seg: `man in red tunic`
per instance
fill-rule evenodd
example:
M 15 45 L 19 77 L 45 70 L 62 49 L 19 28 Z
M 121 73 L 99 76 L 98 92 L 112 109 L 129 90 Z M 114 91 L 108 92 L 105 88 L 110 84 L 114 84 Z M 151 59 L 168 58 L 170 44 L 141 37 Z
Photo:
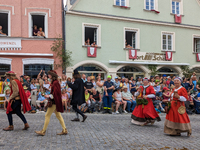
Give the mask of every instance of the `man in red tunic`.
M 7 77 L 10 79 L 11 87 L 11 93 L 9 99 L 8 108 L 7 106 L 7 111 L 6 111 L 9 123 L 9 125 L 8 127 L 3 129 L 5 131 L 9 131 L 14 130 L 12 114 L 15 113 L 20 117 L 24 124 L 24 126 L 23 130 L 27 130 L 29 127 L 28 123 L 27 123 L 26 119 L 22 113 L 21 112 L 21 104 L 23 105 L 23 109 L 24 113 L 31 110 L 31 108 L 25 93 L 21 83 L 17 78 L 15 73 L 12 71 L 10 71 L 6 73 Z
M 192 132 L 191 123 L 190 125 L 190 120 L 186 112 L 184 101 L 185 101 L 188 99 L 188 95 L 186 90 L 185 88 L 181 86 L 181 79 L 177 77 L 174 81 L 175 87 L 172 92 L 171 99 L 171 107 L 167 115 L 166 114 L 166 118 L 164 126 L 164 133 L 172 135 L 175 135 L 180 136 L 182 132 L 187 132 L 188 134 L 188 136 L 190 136 Z
M 143 81 L 143 86 L 140 86 L 139 90 L 135 93 L 135 96 L 139 97 L 137 98 L 142 98 L 147 100 L 149 102 L 146 104 L 137 104 L 133 112 L 132 113 L 132 117 L 131 115 L 132 121 L 130 121 L 134 124 L 143 126 L 148 124 L 149 123 L 154 124 L 155 121 L 161 121 L 161 120 L 154 107 L 152 100 L 155 96 L 155 92 L 153 87 L 149 85 L 149 82 L 148 78 L 144 78 Z

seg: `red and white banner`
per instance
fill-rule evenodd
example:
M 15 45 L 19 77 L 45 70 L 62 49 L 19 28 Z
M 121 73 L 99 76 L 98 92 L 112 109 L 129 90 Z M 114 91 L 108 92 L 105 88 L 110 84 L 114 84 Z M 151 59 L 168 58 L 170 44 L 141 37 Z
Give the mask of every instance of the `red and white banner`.
M 200 62 L 200 53 L 198 53 L 196 54 L 197 58 L 197 62 Z
M 137 50 L 135 50 L 131 49 L 130 51 L 129 49 L 129 59 L 137 59 Z
M 87 56 L 90 57 L 96 57 L 97 48 L 95 47 L 88 47 L 87 50 Z
M 179 25 L 182 21 L 182 16 L 180 15 L 175 14 L 175 23 L 179 23 Z
M 166 52 L 166 60 L 171 61 L 172 61 L 172 52 L 168 52 L 170 51 Z

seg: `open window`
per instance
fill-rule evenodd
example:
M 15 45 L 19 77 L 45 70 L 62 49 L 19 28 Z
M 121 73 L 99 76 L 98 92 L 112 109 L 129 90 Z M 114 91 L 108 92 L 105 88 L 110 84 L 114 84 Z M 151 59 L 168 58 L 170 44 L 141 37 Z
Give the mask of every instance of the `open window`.
M 96 46 L 101 46 L 100 31 L 101 30 L 100 25 L 88 24 L 83 24 L 83 45 L 86 46 L 93 46 L 98 47 Z
M 29 29 L 29 37 L 41 38 L 48 37 L 48 27 L 47 14 L 45 13 L 30 13 L 29 18 L 30 16 Z
M 8 27 L 8 13 L 4 13 L 0 12 L 0 36 L 5 36 L 9 34 L 8 31 L 9 30 Z
M 133 49 L 140 49 L 140 45 L 139 34 L 139 29 L 127 28 L 125 28 L 125 43 L 124 48 Z
M 200 38 L 194 38 L 194 52 L 196 53 L 200 53 Z

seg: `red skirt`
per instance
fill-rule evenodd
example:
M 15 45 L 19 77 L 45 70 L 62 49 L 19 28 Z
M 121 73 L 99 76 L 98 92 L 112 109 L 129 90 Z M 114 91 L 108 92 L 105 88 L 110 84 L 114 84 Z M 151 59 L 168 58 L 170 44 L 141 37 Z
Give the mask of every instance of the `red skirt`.
M 152 99 L 146 99 L 148 100 L 148 104 L 143 106 L 145 107 L 143 108 L 142 109 L 142 105 L 140 105 L 136 106 L 133 112 L 132 111 L 132 115 L 131 118 L 136 121 L 141 122 L 146 122 L 148 120 L 154 120 L 161 121 L 161 120 L 158 114 L 155 109 L 153 104 Z

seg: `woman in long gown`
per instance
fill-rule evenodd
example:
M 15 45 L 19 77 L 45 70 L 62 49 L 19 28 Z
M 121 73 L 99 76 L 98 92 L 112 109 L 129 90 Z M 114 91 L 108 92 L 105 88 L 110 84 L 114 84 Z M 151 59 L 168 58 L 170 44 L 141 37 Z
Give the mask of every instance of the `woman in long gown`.
M 190 125 L 190 120 L 186 112 L 184 101 L 185 101 L 188 99 L 188 95 L 186 90 L 185 88 L 181 86 L 181 79 L 177 77 L 174 81 L 175 87 L 172 92 L 171 99 L 171 108 L 170 108 L 168 113 L 166 116 L 166 118 L 164 126 L 164 133 L 172 135 L 175 135 L 180 136 L 182 132 L 187 132 L 188 134 L 188 136 L 190 136 L 192 132 L 191 123 Z

